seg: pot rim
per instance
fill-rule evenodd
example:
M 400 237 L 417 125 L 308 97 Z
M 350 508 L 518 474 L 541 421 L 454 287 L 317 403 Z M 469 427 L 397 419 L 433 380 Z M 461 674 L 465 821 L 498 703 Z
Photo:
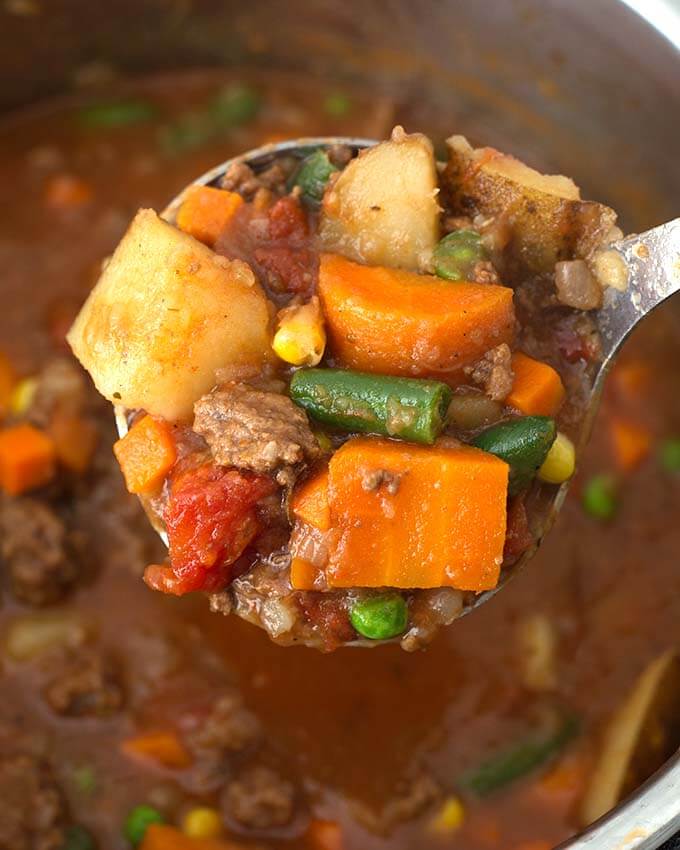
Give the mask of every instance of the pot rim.
M 582 832 L 558 846 L 555 850 L 654 850 L 680 830 L 680 750 L 629 797 Z M 672 0 L 620 0 L 660 35 L 677 51 L 680 59 L 680 5 Z

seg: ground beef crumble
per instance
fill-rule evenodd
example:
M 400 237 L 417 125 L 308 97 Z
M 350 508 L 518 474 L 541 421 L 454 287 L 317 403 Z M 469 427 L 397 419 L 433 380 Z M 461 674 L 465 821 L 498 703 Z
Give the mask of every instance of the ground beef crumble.
M 194 726 L 185 733 L 184 739 L 195 760 L 191 772 L 191 787 L 198 792 L 209 792 L 221 788 L 229 774 L 231 759 L 246 750 L 257 745 L 261 738 L 262 732 L 258 719 L 245 705 L 242 696 L 236 691 L 225 693 L 215 701 L 207 715 L 199 720 Z
M 398 492 L 402 476 L 402 473 L 394 473 L 385 469 L 375 469 L 373 470 L 368 470 L 362 475 L 361 482 L 362 489 L 368 492 L 376 490 L 383 486 L 388 494 L 394 496 Z
M 0 501 L 0 550 L 13 594 L 19 600 L 30 605 L 41 606 L 51 604 L 63 598 L 79 576 L 80 568 L 77 557 L 76 538 L 68 532 L 63 521 L 49 505 L 33 498 L 7 498 Z
M 73 717 L 93 716 L 100 717 L 111 715 L 121 709 L 124 703 L 124 693 L 120 673 L 114 660 L 109 656 L 93 649 L 87 649 L 77 653 L 70 654 L 63 659 L 61 667 L 48 683 L 43 692 L 45 700 L 55 713 Z
M 216 462 L 223 466 L 233 466 L 261 473 L 270 472 L 279 467 L 294 465 L 318 456 L 319 448 L 305 415 L 287 396 L 260 390 L 243 383 L 227 382 L 200 399 L 195 406 L 194 430 L 205 439 Z
M 0 760 L 0 850 L 61 850 L 65 837 L 64 829 L 67 817 L 65 800 L 46 762 L 25 754 L 3 756 Z
M 221 799 L 221 806 L 227 820 L 236 821 L 241 825 L 254 830 L 265 830 L 286 825 L 293 818 L 295 795 L 294 786 L 272 769 L 265 766 L 253 766 L 242 772 L 239 777 L 233 780 L 225 787 Z
M 398 823 L 410 820 L 418 816 L 434 803 L 441 795 L 441 790 L 438 784 L 430 774 L 425 772 L 419 772 L 403 782 L 389 801 L 379 809 L 372 808 L 363 802 L 354 801 L 351 806 L 354 816 L 367 829 L 375 834 L 385 835 L 392 831 Z
M 504 343 L 486 352 L 482 359 L 466 370 L 473 382 L 483 387 L 486 394 L 494 401 L 503 401 L 508 395 L 512 389 L 514 374 L 512 368 L 512 353 L 508 345 Z
M 253 199 L 259 190 L 265 189 L 278 194 L 283 194 L 286 190 L 286 184 L 292 170 L 295 166 L 295 160 L 288 161 L 280 158 L 276 163 L 257 174 L 245 163 L 240 161 L 232 163 L 222 178 L 221 183 L 221 188 L 240 194 L 245 200 L 249 201 Z

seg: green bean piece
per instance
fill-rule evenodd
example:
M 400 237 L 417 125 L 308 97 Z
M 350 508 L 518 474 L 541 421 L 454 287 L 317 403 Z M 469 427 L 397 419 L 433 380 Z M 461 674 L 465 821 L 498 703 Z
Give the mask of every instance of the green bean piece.
M 61 846 L 61 850 L 96 850 L 96 843 L 93 837 L 89 831 L 80 825 L 73 825 L 66 829 L 64 841 Z
M 436 274 L 442 278 L 453 281 L 469 279 L 475 266 L 479 261 L 487 259 L 488 255 L 479 235 L 476 231 L 462 229 L 451 233 L 446 236 L 439 242 L 434 251 L 434 266 Z
M 395 377 L 332 369 L 300 369 L 294 374 L 290 387 L 290 398 L 317 421 L 344 431 L 378 434 L 400 438 L 423 444 L 432 444 L 441 431 L 452 393 L 447 385 L 437 381 Z
M 662 442 L 659 448 L 659 459 L 662 466 L 669 473 L 680 473 L 680 438 L 671 438 Z
M 502 459 L 510 465 L 509 494 L 514 495 L 527 488 L 543 463 L 557 436 L 555 420 L 544 416 L 526 416 L 504 422 L 493 426 L 480 433 L 473 441 L 473 445 Z
M 157 113 L 156 107 L 148 102 L 136 100 L 127 100 L 93 104 L 85 107 L 79 111 L 78 116 L 79 122 L 86 127 L 106 129 L 132 125 L 148 121 L 156 117 Z
M 161 824 L 165 822 L 165 819 L 159 811 L 149 805 L 143 804 L 132 809 L 126 819 L 124 827 L 124 837 L 136 848 L 142 841 L 148 827 L 152 824 Z
M 303 199 L 314 206 L 321 203 L 328 180 L 333 173 L 338 171 L 337 167 L 331 163 L 326 152 L 319 148 L 303 159 L 294 179 L 294 185 L 301 187 Z
M 408 606 L 403 597 L 396 593 L 389 593 L 366 598 L 355 603 L 350 611 L 350 620 L 355 630 L 362 636 L 372 640 L 385 640 L 401 634 L 405 631 L 408 621 Z
M 582 493 L 582 504 L 584 509 L 591 517 L 604 521 L 608 521 L 614 518 L 618 510 L 619 503 L 617 483 L 613 475 L 602 474 L 592 477 L 586 484 Z
M 352 107 L 352 102 L 349 96 L 341 92 L 333 92 L 328 94 L 324 100 L 323 105 L 324 110 L 330 117 L 339 118 L 346 116 L 350 111 Z
M 558 755 L 578 732 L 579 726 L 578 720 L 572 715 L 561 717 L 552 728 L 534 736 L 492 757 L 478 767 L 463 775 L 459 781 L 460 788 L 480 797 L 484 797 L 533 771 Z

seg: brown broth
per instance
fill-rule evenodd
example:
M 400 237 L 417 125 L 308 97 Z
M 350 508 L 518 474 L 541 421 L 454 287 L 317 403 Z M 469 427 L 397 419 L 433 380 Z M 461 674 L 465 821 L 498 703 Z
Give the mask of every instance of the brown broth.
M 328 656 L 303 648 L 280 648 L 242 621 L 209 614 L 203 598 L 176 600 L 149 592 L 139 580 L 144 558 L 161 557 L 161 549 L 130 496 L 130 511 L 137 513 L 135 539 L 106 510 L 106 499 L 93 499 L 89 516 L 99 542 L 90 555 L 100 572 L 68 602 L 95 623 L 101 639 L 124 659 L 140 652 L 130 637 L 142 624 L 151 631 L 170 630 L 185 647 L 207 647 L 223 661 L 223 675 L 235 676 L 247 701 L 270 732 L 293 771 L 304 778 L 314 816 L 342 822 L 345 850 L 454 848 L 510 850 L 531 839 L 559 842 L 578 830 L 575 809 L 582 787 L 546 804 L 535 773 L 482 802 L 466 801 L 467 819 L 452 838 L 427 838 L 427 815 L 402 824 L 385 836 L 372 835 L 352 816 L 354 802 L 380 809 L 419 768 L 430 771 L 448 793 L 456 793 L 456 778 L 497 749 L 513 743 L 530 729 L 533 708 L 547 700 L 522 686 L 514 631 L 526 612 L 544 612 L 558 632 L 558 686 L 548 701 L 558 700 L 583 717 L 581 733 L 569 752 L 583 753 L 587 766 L 604 723 L 646 663 L 680 638 L 680 580 L 677 568 L 680 528 L 675 518 L 680 497 L 680 479 L 661 470 L 653 455 L 623 480 L 622 511 L 606 526 L 583 513 L 578 494 L 589 475 L 613 468 L 607 421 L 614 410 L 650 427 L 655 439 L 680 434 L 680 389 L 674 364 L 680 339 L 672 306 L 656 314 L 628 345 L 621 362 L 649 364 L 649 385 L 628 402 L 608 391 L 590 444 L 559 522 L 534 560 L 497 598 L 442 633 L 426 651 L 410 656 L 395 647 L 344 649 Z M 83 129 L 75 119 L 77 101 L 56 101 L 0 124 L 0 191 L 4 213 L 0 245 L 4 307 L 0 314 L 0 344 L 27 375 L 55 353 L 55 344 L 46 332 L 51 315 L 75 309 L 95 280 L 100 261 L 112 250 L 138 205 L 162 207 L 183 185 L 214 164 L 273 137 L 337 133 L 383 136 L 395 119 L 408 120 L 408 106 L 372 102 L 371 95 L 352 93 L 354 106 L 346 117 L 332 120 L 322 112 L 325 93 L 310 80 L 258 77 L 266 107 L 253 123 L 177 157 L 158 154 L 158 121 L 108 130 Z M 32 668 L 8 664 L 3 672 L 0 720 L 33 738 L 48 737 L 54 764 L 78 820 L 94 829 L 103 848 L 121 847 L 120 830 L 126 812 L 170 778 L 132 763 L 118 752 L 119 741 L 131 732 L 131 720 L 123 713 L 106 720 L 67 720 L 49 715 L 36 696 Z M 125 90 L 157 102 L 164 122 L 205 100 L 225 78 L 197 73 L 125 84 Z M 73 173 L 93 186 L 93 202 L 72 211 L 55 211 L 44 204 L 44 186 L 52 173 Z M 99 782 L 90 797 L 77 793 L 70 778 L 74 765 L 93 765 Z M 19 607 L 7 596 L 0 613 L 2 629 Z M 126 498 L 119 483 L 111 502 Z

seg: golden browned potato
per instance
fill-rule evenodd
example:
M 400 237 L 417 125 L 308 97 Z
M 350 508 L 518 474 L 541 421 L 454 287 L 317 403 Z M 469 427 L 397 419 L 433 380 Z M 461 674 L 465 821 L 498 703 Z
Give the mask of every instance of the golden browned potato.
M 363 152 L 348 164 L 324 195 L 320 231 L 324 249 L 365 264 L 398 267 L 410 270 L 429 270 L 433 251 L 439 237 L 439 208 L 437 202 L 437 173 L 431 141 L 421 134 L 407 135 L 401 127 L 396 127 L 390 139 Z
M 270 355 L 271 319 L 268 301 L 247 263 L 226 259 L 158 217 L 153 210 L 140 210 L 137 214 L 72 326 L 67 338 L 77 358 L 90 373 L 98 390 L 109 400 L 129 408 L 140 408 L 170 420 L 190 420 L 194 402 L 214 385 L 216 368 L 259 368 Z
M 613 210 L 599 203 L 581 200 L 579 187 L 570 179 L 560 175 L 543 175 L 513 157 L 489 148 L 473 149 L 465 137 L 456 135 L 448 139 L 449 157 L 443 176 L 443 191 L 457 215 L 503 218 L 510 240 L 507 250 L 521 272 L 552 272 L 557 261 L 589 257 L 609 237 L 616 220 L 616 215 Z

